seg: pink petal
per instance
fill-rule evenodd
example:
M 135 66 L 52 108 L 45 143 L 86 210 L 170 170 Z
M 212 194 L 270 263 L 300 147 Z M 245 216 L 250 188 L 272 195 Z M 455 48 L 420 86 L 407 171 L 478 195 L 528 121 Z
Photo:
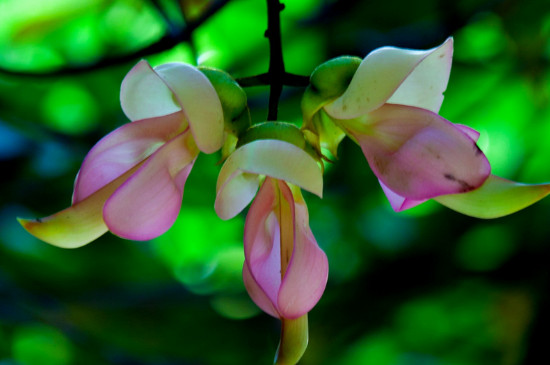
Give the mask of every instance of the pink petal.
M 76 180 L 73 195 L 73 204 L 83 200 L 99 189 L 115 179 L 149 156 L 164 143 L 183 131 L 183 113 L 179 112 L 161 117 L 141 120 L 123 125 L 100 140 L 88 153 L 82 165 Z
M 284 318 L 295 319 L 307 313 L 317 304 L 325 289 L 328 277 L 328 261 L 326 255 L 319 247 L 309 226 L 308 210 L 299 190 L 294 190 L 295 208 L 295 239 L 293 252 L 279 292 L 278 303 L 279 311 Z M 282 195 L 290 204 L 293 200 L 292 194 L 284 182 L 279 182 L 279 187 Z
M 382 189 L 390 203 L 394 211 L 399 212 L 412 208 L 426 201 L 428 199 L 419 200 L 415 200 L 404 197 L 394 192 L 388 187 L 380 180 L 379 181 Z
M 137 172 L 133 175 L 106 201 L 103 212 L 104 219 L 110 231 L 121 237 L 134 240 L 148 240 L 160 235 L 170 228 L 178 216 L 183 195 L 184 185 L 198 153 L 190 132 L 186 132 L 174 138 L 154 153 Z
M 266 313 L 276 318 L 281 318 L 274 306 L 273 302 L 266 294 L 262 288 L 254 278 L 247 266 L 246 262 L 243 266 L 243 279 L 244 285 L 250 297 L 258 307 Z
M 395 102 L 431 109 L 438 110 L 443 99 L 442 93 L 446 87 L 449 75 L 452 52 L 452 38 L 439 47 L 424 51 L 386 47 L 377 49 L 370 53 L 362 62 L 353 77 L 346 91 L 338 98 L 324 107 L 330 116 L 337 119 L 352 119 L 368 113 L 386 103 L 396 91 Z
M 399 195 L 415 200 L 422 200 L 441 195 L 467 192 L 481 186 L 490 174 L 490 167 L 489 163 L 474 141 L 459 128 L 432 112 L 422 109 L 400 105 L 387 104 L 366 116 L 365 129 L 369 130 L 365 133 L 350 131 L 359 142 L 373 172 L 386 186 Z
M 128 73 L 125 77 L 121 86 L 120 99 L 122 108 L 127 117 L 133 121 L 147 118 L 151 118 L 174 113 L 182 109 L 174 100 L 172 92 L 163 80 L 151 67 L 146 60 L 140 60 Z
M 277 186 L 274 180 L 267 178 L 262 185 L 255 199 L 250 208 L 246 219 L 244 236 L 245 266 L 243 276 L 248 282 L 247 289 L 251 298 L 261 309 L 274 316 L 280 317 L 277 307 L 277 299 L 281 281 L 280 236 L 280 229 L 279 222 L 274 212 L 277 202 Z
M 453 38 L 448 38 L 442 45 L 432 50 L 411 72 L 392 95 L 387 102 L 388 103 L 408 105 L 425 109 L 438 113 L 444 98 L 443 92 L 446 90 L 451 69 L 453 50 Z
M 222 147 L 224 140 L 224 117 L 221 102 L 214 88 L 206 76 L 195 67 L 181 63 L 168 63 L 156 67 L 155 71 L 172 91 L 179 104 L 182 108 L 191 129 L 196 144 L 201 151 L 207 153 L 214 153 Z
M 247 290 L 257 305 L 269 314 L 277 317 L 290 318 L 297 318 L 308 312 L 319 300 L 325 288 L 328 275 L 328 262 L 325 254 L 318 246 L 309 227 L 307 208 L 299 190 L 295 189 L 294 196 L 285 182 L 266 178 L 248 213 L 245 228 L 244 242 L 245 252 L 245 266 L 243 273 Z M 289 218 L 291 223 L 292 252 L 286 254 L 290 257 L 285 271 L 281 265 L 281 224 L 286 225 Z M 289 214 L 289 216 L 279 218 L 278 214 Z M 281 272 L 285 273 L 281 281 Z M 283 204 L 289 209 L 282 209 Z

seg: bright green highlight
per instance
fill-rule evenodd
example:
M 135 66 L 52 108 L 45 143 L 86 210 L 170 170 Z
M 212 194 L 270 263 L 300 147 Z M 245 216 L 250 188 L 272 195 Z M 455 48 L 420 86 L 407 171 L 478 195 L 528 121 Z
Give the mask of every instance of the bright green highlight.
M 166 30 L 166 26 L 157 11 L 147 3 L 130 1 L 115 1 L 110 4 L 106 11 L 102 12 L 101 26 L 100 30 L 107 43 L 116 44 L 121 54 L 126 50 L 134 50 L 147 45 L 162 37 Z
M 384 331 L 375 335 L 366 337 L 353 345 L 345 356 L 341 363 L 343 365 L 371 364 L 376 365 L 396 365 L 398 362 L 400 352 L 397 343 L 391 333 Z
M 227 318 L 240 320 L 252 317 L 260 313 L 260 310 L 245 293 L 240 294 L 227 295 L 223 294 L 218 295 L 211 299 L 212 308 L 221 315 Z
M 42 325 L 30 325 L 18 328 L 14 335 L 12 347 L 12 354 L 14 359 L 21 365 L 68 365 L 73 363 L 73 346 L 63 333 L 53 327 Z
M 80 134 L 88 131 L 94 127 L 98 120 L 98 108 L 96 102 L 88 91 L 79 84 L 67 81 L 59 81 L 50 88 L 48 93 L 42 101 L 42 109 L 46 123 L 52 128 L 60 132 L 70 134 Z
M 501 20 L 497 15 L 491 14 L 484 14 L 470 24 L 458 31 L 455 37 L 455 57 L 457 60 L 480 61 L 485 61 L 498 55 L 506 49 L 507 45 L 507 41 L 506 34 L 503 28 Z
M 173 270 L 175 276 L 189 289 L 197 293 L 206 294 L 221 292 L 239 292 L 244 290 L 242 282 L 242 265 L 244 261 L 244 254 L 242 248 L 242 235 L 244 223 L 243 219 L 239 216 L 229 221 L 220 221 L 212 209 L 193 207 L 187 207 L 182 210 L 176 222 L 169 231 L 152 242 L 154 250 L 162 261 Z
M 231 66 L 244 60 L 251 61 L 251 56 L 254 60 L 261 61 L 260 73 L 268 69 L 268 43 L 263 36 L 267 22 L 265 16 L 265 3 L 254 0 L 231 1 L 211 20 L 204 24 L 193 33 L 193 38 L 197 48 L 199 64 L 229 70 Z M 254 70 L 247 66 L 246 73 L 254 74 Z

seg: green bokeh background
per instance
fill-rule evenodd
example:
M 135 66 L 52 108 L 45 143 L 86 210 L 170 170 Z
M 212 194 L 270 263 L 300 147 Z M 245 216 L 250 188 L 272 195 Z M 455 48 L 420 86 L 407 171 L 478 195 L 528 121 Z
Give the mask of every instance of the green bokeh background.
M 267 71 L 269 43 L 263 36 L 266 26 L 266 6 L 263 0 L 202 1 L 198 0 L 48 0 L 3 0 L 0 7 L 0 365 L 80 365 L 271 364 L 279 336 L 278 321 L 260 312 L 247 296 L 241 281 L 243 214 L 229 221 L 219 221 L 213 209 L 219 155 L 200 156 L 188 181 L 180 217 L 170 232 L 150 242 L 130 242 L 108 234 L 78 250 L 63 250 L 35 240 L 18 225 L 14 217 L 43 217 L 69 206 L 74 177 L 86 152 L 105 134 L 126 122 L 118 100 L 121 79 L 140 57 L 131 55 L 187 28 L 214 6 L 220 8 L 177 46 L 144 57 L 153 64 L 180 61 L 223 68 L 238 78 Z M 300 364 L 435 365 L 509 365 L 544 364 L 549 313 L 550 203 L 549 198 L 515 215 L 492 221 L 468 218 L 430 202 L 401 214 L 393 213 L 358 147 L 347 140 L 340 146 L 338 162 L 326 169 L 323 200 L 306 194 L 313 232 L 330 260 L 330 278 L 323 298 L 310 314 L 310 345 Z M 284 54 L 287 71 L 306 76 L 324 60 L 343 54 L 362 56 L 382 45 L 426 49 L 439 44 L 449 36 L 456 38 L 454 63 L 441 114 L 449 120 L 474 127 L 481 132 L 480 144 L 497 175 L 529 183 L 550 182 L 550 5 L 547 0 L 430 0 L 346 1 L 324 0 L 286 0 L 282 20 Z M 280 119 L 300 123 L 299 103 L 303 88 L 285 88 L 280 109 Z M 267 88 L 247 88 L 253 119 L 258 122 L 267 115 Z

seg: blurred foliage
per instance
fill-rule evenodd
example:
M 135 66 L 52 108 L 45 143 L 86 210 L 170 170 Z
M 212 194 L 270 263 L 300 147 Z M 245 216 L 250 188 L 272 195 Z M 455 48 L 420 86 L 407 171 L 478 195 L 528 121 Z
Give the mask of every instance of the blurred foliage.
M 0 3 L 0 159 L 2 170 L 0 205 L 0 365 L 203 364 L 270 364 L 279 337 L 277 321 L 260 312 L 248 298 L 241 280 L 243 215 L 226 222 L 216 219 L 213 208 L 218 156 L 200 156 L 187 185 L 180 219 L 168 233 L 150 243 L 128 242 L 108 234 L 79 250 L 61 250 L 38 241 L 18 227 L 15 216 L 45 216 L 68 206 L 74 177 L 85 154 L 101 136 L 126 122 L 117 100 L 121 79 L 138 58 L 131 55 L 169 35 L 179 34 L 208 11 L 213 13 L 177 46 L 147 56 L 153 65 L 176 60 L 224 68 L 239 78 L 268 70 L 265 2 L 257 0 L 210 1 L 204 0 L 49 0 L 5 0 Z M 392 212 L 358 147 L 348 141 L 342 144 L 337 163 L 326 170 L 324 200 L 307 194 L 312 229 L 330 260 L 330 277 L 325 295 L 310 314 L 310 345 L 301 364 L 446 365 L 499 365 L 540 364 L 545 355 L 545 334 L 550 312 L 548 199 L 515 215 L 492 222 L 468 218 L 429 202 L 403 214 Z M 363 56 L 376 47 L 386 45 L 427 49 L 454 35 L 455 55 L 451 78 L 441 114 L 453 122 L 467 124 L 481 131 L 480 143 L 498 175 L 526 182 L 550 182 L 550 9 L 547 0 L 380 1 L 286 0 L 282 18 L 284 52 L 287 71 L 306 75 L 326 59 L 343 54 Z M 286 88 L 280 109 L 281 119 L 299 123 L 300 88 Z M 248 90 L 254 121 L 261 121 L 267 113 L 267 88 L 257 87 Z M 116 62 L 118 56 L 132 61 Z

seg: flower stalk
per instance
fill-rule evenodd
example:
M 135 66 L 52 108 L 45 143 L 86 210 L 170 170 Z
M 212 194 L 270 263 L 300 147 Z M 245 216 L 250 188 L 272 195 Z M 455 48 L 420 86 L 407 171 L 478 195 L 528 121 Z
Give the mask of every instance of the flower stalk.
M 308 324 L 307 313 L 302 316 L 295 319 L 281 318 L 281 337 L 275 360 L 275 365 L 293 365 L 297 363 L 307 348 L 308 340 Z M 284 278 L 292 255 L 294 244 L 294 230 L 293 213 L 288 201 L 283 198 L 280 190 L 278 190 L 278 209 L 277 213 L 279 221 L 280 239 L 281 281 Z

